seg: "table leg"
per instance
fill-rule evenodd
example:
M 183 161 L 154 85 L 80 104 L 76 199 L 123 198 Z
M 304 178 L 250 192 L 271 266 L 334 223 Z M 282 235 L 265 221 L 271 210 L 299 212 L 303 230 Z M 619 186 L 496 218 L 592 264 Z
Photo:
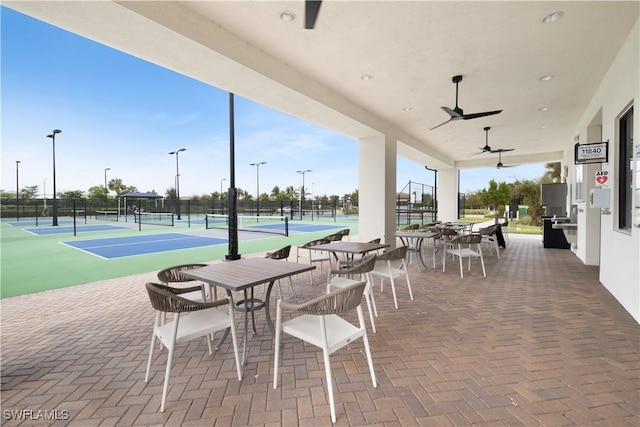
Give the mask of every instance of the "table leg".
M 270 301 L 270 298 L 273 286 L 276 280 L 272 280 L 268 285 L 264 303 L 264 308 L 265 308 L 267 324 L 271 332 L 275 337 L 275 329 L 271 318 L 269 305 Z

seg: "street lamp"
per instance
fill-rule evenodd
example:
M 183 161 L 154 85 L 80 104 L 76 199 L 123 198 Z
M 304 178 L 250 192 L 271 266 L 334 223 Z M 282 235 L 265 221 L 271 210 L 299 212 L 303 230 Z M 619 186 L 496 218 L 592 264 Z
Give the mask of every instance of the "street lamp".
M 19 164 L 22 162 L 18 160 L 16 162 L 16 218 L 18 222 L 19 220 Z
M 175 151 L 170 152 L 167 154 L 174 155 L 175 153 L 176 159 L 176 175 L 175 182 L 176 186 L 175 191 L 176 189 L 177 206 L 176 211 L 177 215 L 177 219 L 180 220 L 181 219 L 180 212 L 180 204 L 179 181 L 179 167 L 178 158 L 179 152 L 187 151 L 186 150 L 186 148 L 182 148 Z
M 223 194 L 223 182 L 228 180 L 225 178 L 224 178 L 220 180 L 220 199 L 222 202 Z
M 63 132 L 58 129 L 54 129 L 51 134 L 47 135 L 47 137 L 52 139 L 53 145 L 53 207 L 52 212 L 53 210 L 53 215 L 52 226 L 58 226 L 58 212 L 56 188 L 56 171 L 55 164 L 56 166 L 55 157 L 55 140 L 56 134 Z
M 305 174 L 308 172 L 312 172 L 312 170 L 300 170 L 295 172 L 301 174 L 302 178 L 302 186 L 300 194 L 300 220 L 302 220 L 302 207 L 304 198 L 305 186 Z
M 260 214 L 259 205 L 259 166 L 267 163 L 265 162 L 257 162 L 255 163 L 250 163 L 250 166 L 256 166 L 257 182 L 257 195 L 256 202 L 257 216 L 261 215 Z
M 109 189 L 108 191 L 107 180 L 107 171 L 112 170 L 109 168 L 105 168 L 104 171 L 104 184 L 106 197 L 108 200 Z

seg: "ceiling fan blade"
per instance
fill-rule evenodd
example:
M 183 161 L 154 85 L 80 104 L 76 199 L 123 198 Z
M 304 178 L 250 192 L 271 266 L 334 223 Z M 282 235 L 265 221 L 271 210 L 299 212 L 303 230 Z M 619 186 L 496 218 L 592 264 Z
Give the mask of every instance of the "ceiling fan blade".
M 442 109 L 450 115 L 452 119 L 458 119 L 463 117 L 462 114 L 454 109 L 448 108 L 450 107 L 444 107 L 443 105 Z
M 322 0 L 305 0 L 305 29 L 312 29 L 315 27 L 315 23 L 318 16 Z
M 499 148 L 501 149 L 489 150 L 492 153 L 498 153 L 514 151 L 516 149 L 511 148 L 507 149 Z
M 503 111 L 501 110 L 496 110 L 494 111 L 489 111 L 485 112 L 468 114 L 464 114 L 461 118 L 465 120 L 473 119 L 483 117 L 489 116 L 501 113 Z
M 445 121 L 438 125 L 432 128 L 429 129 L 432 130 L 433 130 L 448 123 L 453 120 L 453 117 L 451 118 L 450 119 Z

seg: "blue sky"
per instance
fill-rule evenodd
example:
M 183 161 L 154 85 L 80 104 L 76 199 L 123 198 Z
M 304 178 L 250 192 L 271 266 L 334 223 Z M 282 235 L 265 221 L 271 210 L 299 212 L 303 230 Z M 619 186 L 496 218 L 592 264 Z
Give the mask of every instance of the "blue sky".
M 16 161 L 20 160 L 19 171 L 19 187 L 38 185 L 41 195 L 45 186 L 50 198 L 52 189 L 52 141 L 45 137 L 55 128 L 63 130 L 56 138 L 56 191 L 85 190 L 94 185 L 104 185 L 105 167 L 108 179 L 119 178 L 142 191 L 155 191 L 163 195 L 175 182 L 176 158 L 168 152 L 181 148 L 187 149 L 179 154 L 180 190 L 181 196 L 206 194 L 220 190 L 221 180 L 229 177 L 229 138 L 228 93 L 2 7 L 0 11 L 1 24 L 2 190 L 14 192 L 16 183 Z M 297 170 L 313 170 L 305 176 L 306 187 L 317 195 L 346 194 L 358 188 L 358 146 L 355 140 L 237 96 L 235 100 L 235 154 L 236 186 L 256 194 L 256 168 L 248 163 L 268 162 L 260 167 L 260 192 L 270 192 L 273 187 L 300 186 L 301 177 Z M 490 179 L 509 182 L 517 179 L 533 179 L 542 175 L 544 168 L 542 164 L 499 170 L 493 168 L 462 171 L 460 188 L 463 192 L 484 188 Z M 424 170 L 424 166 L 398 157 L 397 187 L 399 191 L 410 181 L 433 185 L 433 173 Z

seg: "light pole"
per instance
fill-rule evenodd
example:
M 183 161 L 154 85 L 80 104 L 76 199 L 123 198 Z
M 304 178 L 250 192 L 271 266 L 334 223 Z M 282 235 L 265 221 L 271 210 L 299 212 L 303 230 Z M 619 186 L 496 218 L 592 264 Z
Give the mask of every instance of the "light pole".
M 52 216 L 53 214 L 52 226 L 58 226 L 58 212 L 56 188 L 56 170 L 55 165 L 56 167 L 55 156 L 55 140 L 56 134 L 63 132 L 58 129 L 54 129 L 51 134 L 47 135 L 47 137 L 52 139 L 53 145 L 53 207 L 52 212 L 53 210 Z
M 18 222 L 19 220 L 19 164 L 22 162 L 18 160 L 16 162 L 16 218 Z
M 109 189 L 108 191 L 107 180 L 107 171 L 112 170 L 109 168 L 105 168 L 104 171 L 104 183 L 106 199 L 108 199 Z
M 170 152 L 167 154 L 174 155 L 175 153 L 176 159 L 176 175 L 175 182 L 176 186 L 175 191 L 176 189 L 177 209 L 176 207 L 177 219 L 179 220 L 181 219 L 180 210 L 180 203 L 179 180 L 179 165 L 178 156 L 180 152 L 186 151 L 186 148 L 182 148 L 175 151 Z
M 220 180 L 220 199 L 222 202 L 223 196 L 223 182 L 228 180 L 225 178 L 224 178 Z
M 302 211 L 304 198 L 305 186 L 305 174 L 308 172 L 312 172 L 312 170 L 300 170 L 295 172 L 301 174 L 302 178 L 302 185 L 300 195 L 300 220 L 302 220 Z
M 257 182 L 257 193 L 256 204 L 257 216 L 261 215 L 260 214 L 259 205 L 259 178 L 259 166 L 267 163 L 265 162 L 258 162 L 254 163 L 250 163 L 250 166 L 256 166 Z

